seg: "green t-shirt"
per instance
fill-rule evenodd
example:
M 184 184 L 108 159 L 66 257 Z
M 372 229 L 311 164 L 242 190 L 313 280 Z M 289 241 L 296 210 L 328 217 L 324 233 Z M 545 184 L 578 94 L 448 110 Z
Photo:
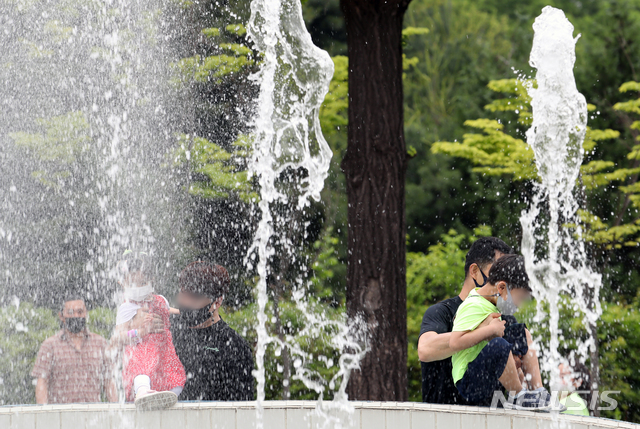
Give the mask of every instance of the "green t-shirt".
M 560 400 L 560 404 L 565 405 L 568 409 L 562 412 L 565 414 L 585 416 L 589 416 L 589 412 L 587 406 L 585 402 L 577 393 L 573 392 L 565 398 Z
M 464 331 L 473 331 L 492 313 L 499 313 L 496 306 L 478 293 L 478 288 L 471 291 L 469 295 L 459 307 L 455 317 L 452 332 Z M 488 342 L 482 341 L 476 345 L 456 353 L 452 357 L 452 375 L 455 384 L 462 379 L 467 369 L 469 363 L 475 359 Z

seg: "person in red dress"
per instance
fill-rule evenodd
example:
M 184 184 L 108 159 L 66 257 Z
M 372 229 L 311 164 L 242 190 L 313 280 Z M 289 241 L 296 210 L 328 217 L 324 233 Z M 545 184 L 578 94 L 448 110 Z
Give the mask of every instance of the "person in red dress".
M 123 361 L 123 384 L 127 401 L 134 401 L 137 408 L 147 410 L 168 408 L 174 405 L 186 382 L 186 376 L 184 368 L 176 354 L 170 329 L 169 315 L 178 311 L 170 307 L 167 300 L 163 296 L 154 294 L 152 281 L 155 272 L 149 256 L 141 252 L 137 254 L 127 250 L 124 260 L 119 264 L 125 301 L 118 307 L 115 338 L 120 340 L 116 342 L 124 346 Z M 153 318 L 154 314 L 159 316 L 163 324 L 152 329 L 131 329 L 134 318 L 142 309 L 147 319 Z

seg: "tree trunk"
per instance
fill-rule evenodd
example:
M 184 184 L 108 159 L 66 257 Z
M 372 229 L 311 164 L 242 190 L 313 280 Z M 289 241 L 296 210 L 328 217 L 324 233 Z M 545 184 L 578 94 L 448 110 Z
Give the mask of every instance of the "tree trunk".
M 347 309 L 350 319 L 361 314 L 368 324 L 370 339 L 370 351 L 361 363 L 361 370 L 351 375 L 347 391 L 351 400 L 404 401 L 408 400 L 407 353 L 405 199 L 404 190 L 407 160 L 404 136 L 402 70 L 402 33 L 403 17 L 410 0 L 340 0 L 346 24 L 349 59 L 349 113 L 348 146 L 342 165 L 347 181 L 349 237 L 348 248 L 349 254 L 347 280 Z

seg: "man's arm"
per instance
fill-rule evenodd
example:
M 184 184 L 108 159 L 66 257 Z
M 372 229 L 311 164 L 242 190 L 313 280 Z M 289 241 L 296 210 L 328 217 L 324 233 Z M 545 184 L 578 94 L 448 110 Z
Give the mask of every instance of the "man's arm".
M 38 378 L 35 390 L 36 402 L 38 404 L 48 404 L 48 381 L 43 378 Z
M 150 314 L 148 309 L 144 308 L 139 308 L 133 319 L 125 323 L 116 326 L 110 341 L 110 347 L 119 347 L 131 343 L 132 339 L 128 335 L 128 331 L 134 329 L 138 330 L 138 336 L 142 337 L 150 333 L 159 333 L 164 331 L 164 324 L 160 315 L 154 313 Z
M 479 327 L 471 331 L 455 331 L 451 333 L 450 342 L 450 348 L 454 353 L 460 351 L 467 349 L 474 346 L 483 341 L 503 336 L 506 322 L 494 317 L 487 326 Z
M 419 339 L 418 346 L 418 350 L 419 360 L 422 362 L 428 362 L 437 361 L 451 357 L 455 353 L 451 349 L 449 344 L 450 342 L 451 333 L 445 333 L 439 334 L 433 331 L 429 331 L 422 334 Z
M 39 350 L 34 367 L 31 373 L 32 377 L 37 380 L 35 389 L 36 403 L 39 404 L 48 404 L 48 381 L 51 375 L 54 363 L 53 343 L 50 339 L 44 341 Z
M 431 306 L 425 311 L 421 325 L 420 334 L 418 342 L 418 354 L 421 362 L 429 362 L 441 360 L 449 357 L 454 353 L 449 349 L 450 328 L 452 320 L 452 315 L 450 310 L 444 302 L 442 302 Z

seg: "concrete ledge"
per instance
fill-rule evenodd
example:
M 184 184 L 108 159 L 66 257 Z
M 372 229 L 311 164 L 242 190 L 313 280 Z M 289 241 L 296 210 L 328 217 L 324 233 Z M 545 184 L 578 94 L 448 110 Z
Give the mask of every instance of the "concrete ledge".
M 339 420 L 344 428 L 355 429 L 532 429 L 560 428 L 581 429 L 627 428 L 640 429 L 640 425 L 601 418 L 570 416 L 520 411 L 497 410 L 493 411 L 487 408 L 413 403 L 378 402 L 351 402 L 355 412 L 351 415 L 341 410 L 329 409 L 324 417 L 315 412 L 317 403 L 313 401 L 270 401 L 263 404 L 265 429 L 312 429 L 321 428 L 328 418 L 335 422 Z M 138 413 L 132 404 L 85 404 L 0 407 L 0 428 L 5 429 L 139 429 L 184 429 L 188 428 L 245 429 L 256 428 L 256 402 L 181 402 L 168 411 Z

